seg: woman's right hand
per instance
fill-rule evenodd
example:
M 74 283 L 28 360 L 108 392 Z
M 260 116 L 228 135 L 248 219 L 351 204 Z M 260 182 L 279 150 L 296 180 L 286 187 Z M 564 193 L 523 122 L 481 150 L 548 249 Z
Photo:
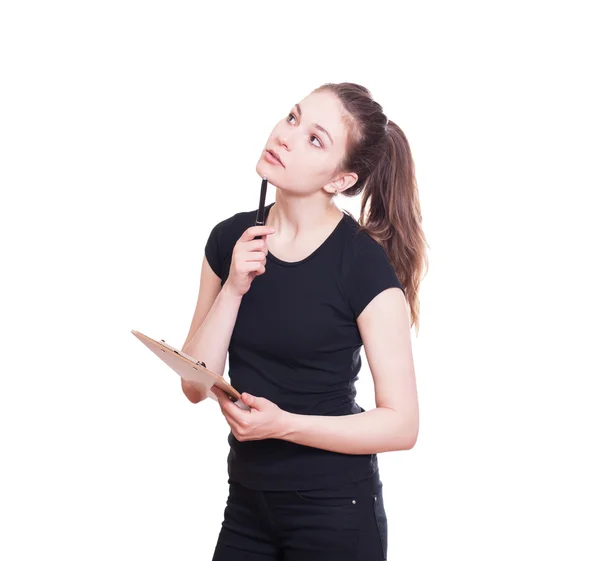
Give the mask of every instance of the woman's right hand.
M 232 294 L 241 297 L 248 292 L 251 284 L 255 277 L 262 274 L 266 271 L 266 256 L 268 252 L 266 240 L 266 236 L 272 234 L 275 230 L 271 227 L 262 225 L 250 227 L 245 231 L 236 243 L 233 249 L 229 275 L 224 285 L 228 287 Z M 262 236 L 261 239 L 253 239 L 257 236 Z

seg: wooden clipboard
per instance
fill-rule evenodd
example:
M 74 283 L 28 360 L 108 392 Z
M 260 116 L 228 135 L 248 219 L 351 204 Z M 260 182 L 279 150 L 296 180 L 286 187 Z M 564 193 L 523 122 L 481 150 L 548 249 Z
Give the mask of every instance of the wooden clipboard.
M 227 382 L 223 377 L 212 372 L 206 368 L 204 363 L 167 344 L 164 340 L 157 341 L 136 330 L 130 331 L 149 349 L 172 369 L 183 379 L 192 383 L 214 400 L 219 401 L 213 393 L 209 391 L 212 386 L 216 386 L 225 392 L 231 400 L 241 409 L 249 411 L 250 407 L 243 403 L 240 393 Z

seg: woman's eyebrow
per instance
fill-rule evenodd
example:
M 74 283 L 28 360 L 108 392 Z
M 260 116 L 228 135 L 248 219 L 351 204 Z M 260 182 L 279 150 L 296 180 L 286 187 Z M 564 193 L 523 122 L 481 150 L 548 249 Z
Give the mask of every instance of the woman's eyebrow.
M 315 123 L 314 122 L 313 126 L 327 135 L 332 145 L 333 145 L 333 141 L 330 134 L 329 133 L 326 129 L 319 125 Z M 297 110 L 300 118 L 302 118 L 302 111 L 300 106 L 298 103 L 294 105 Z

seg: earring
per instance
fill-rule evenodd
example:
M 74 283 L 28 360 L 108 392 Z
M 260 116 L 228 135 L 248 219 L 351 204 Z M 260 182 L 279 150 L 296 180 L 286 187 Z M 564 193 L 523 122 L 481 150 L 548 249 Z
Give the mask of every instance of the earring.
M 339 194 L 338 189 L 335 189 L 334 192 L 335 196 L 337 196 Z

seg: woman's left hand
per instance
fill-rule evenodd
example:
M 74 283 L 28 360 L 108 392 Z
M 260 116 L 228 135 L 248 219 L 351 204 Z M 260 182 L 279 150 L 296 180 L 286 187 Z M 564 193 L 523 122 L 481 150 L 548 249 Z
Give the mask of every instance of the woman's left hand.
M 286 422 L 288 414 L 271 401 L 265 398 L 252 396 L 246 392 L 242 394 L 242 401 L 251 408 L 250 411 L 241 410 L 219 387 L 214 386 L 210 389 L 217 397 L 221 410 L 227 421 L 235 438 L 239 441 L 259 440 L 271 438 L 280 439 L 286 434 Z

